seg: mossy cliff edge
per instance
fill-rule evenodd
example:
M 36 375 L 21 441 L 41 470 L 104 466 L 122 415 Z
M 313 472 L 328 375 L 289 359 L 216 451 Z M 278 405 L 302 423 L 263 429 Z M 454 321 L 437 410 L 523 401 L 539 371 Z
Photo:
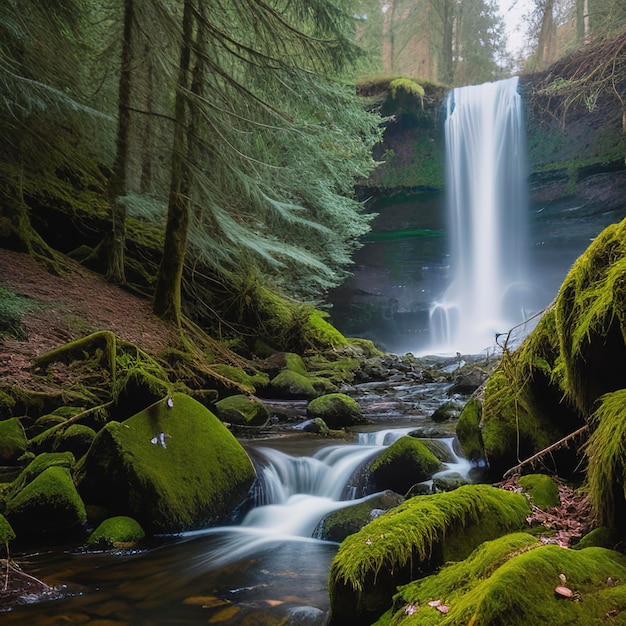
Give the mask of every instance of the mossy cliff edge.
M 457 432 L 462 444 L 474 450 L 481 439 L 493 476 L 500 475 L 523 459 L 528 458 L 573 433 L 579 433 L 573 440 L 575 445 L 554 448 L 544 462 L 554 462 L 554 470 L 563 476 L 571 474 L 581 461 L 580 446 L 586 441 L 583 448 L 587 466 L 585 477 L 600 523 L 615 529 L 620 528 L 626 508 L 626 475 L 624 457 L 626 445 L 626 300 L 626 220 L 605 229 L 574 264 L 564 281 L 553 304 L 521 346 L 513 352 L 505 351 L 501 364 L 484 388 L 480 423 L 472 422 L 468 417 L 460 421 L 464 427 Z M 471 408 L 475 412 L 475 401 Z

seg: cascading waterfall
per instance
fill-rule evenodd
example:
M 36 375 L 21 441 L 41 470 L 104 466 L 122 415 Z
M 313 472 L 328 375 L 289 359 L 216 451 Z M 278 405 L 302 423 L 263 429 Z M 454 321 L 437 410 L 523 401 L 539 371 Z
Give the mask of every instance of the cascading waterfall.
M 430 312 L 430 333 L 434 351 L 448 352 L 477 353 L 494 345 L 495 333 L 504 333 L 524 319 L 528 296 L 527 271 L 527 161 L 525 132 L 521 97 L 518 92 L 518 77 L 505 80 L 453 89 L 447 97 L 446 140 L 446 158 L 447 196 L 450 237 L 450 262 L 453 279 L 441 300 L 434 303 Z

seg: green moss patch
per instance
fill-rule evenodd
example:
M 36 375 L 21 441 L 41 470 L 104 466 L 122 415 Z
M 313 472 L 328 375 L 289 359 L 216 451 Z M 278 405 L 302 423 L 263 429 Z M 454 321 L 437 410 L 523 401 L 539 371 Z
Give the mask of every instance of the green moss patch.
M 392 596 L 397 586 L 411 581 L 447 561 L 463 559 L 482 542 L 525 527 L 530 510 L 526 498 L 521 494 L 507 492 L 485 485 L 463 486 L 450 492 L 412 498 L 373 521 L 358 532 L 346 538 L 331 564 L 329 583 L 333 624 L 352 623 L 369 623 L 390 606 Z
M 167 533 L 197 528 L 226 521 L 234 509 L 245 497 L 255 477 L 254 468 L 246 452 L 224 425 L 204 406 L 183 393 L 176 393 L 170 398 L 160 401 L 121 423 L 111 422 L 101 430 L 77 470 L 79 487 L 88 504 L 99 504 L 117 514 L 130 516 L 139 521 L 148 532 Z
M 45 452 L 38 455 L 25 467 L 11 484 L 8 492 L 10 497 L 15 495 L 45 470 L 51 467 L 57 466 L 66 468 L 71 472 L 75 464 L 75 456 L 69 451 L 67 452 L 49 453 Z
M 5 514 L 18 536 L 47 535 L 56 534 L 61 535 L 73 530 L 85 523 L 86 519 L 85 507 L 75 487 L 67 467 L 53 466 L 47 468 L 7 502 Z
M 11 418 L 0 422 L 0 465 L 15 464 L 17 459 L 25 453 L 27 448 L 27 440 L 24 429 L 18 418 Z
M 394 600 L 394 608 L 385 622 L 391 626 L 400 625 L 467 624 L 523 626 L 530 624 L 548 624 L 556 626 L 570 624 L 622 623 L 626 609 L 626 559 L 622 554 L 601 548 L 590 548 L 579 551 L 566 550 L 555 545 L 542 545 L 529 535 L 515 534 L 483 544 L 465 561 L 445 567 L 437 574 L 402 587 Z M 559 585 L 571 591 L 572 597 L 567 597 L 554 592 Z M 449 609 L 443 614 L 433 605 L 438 603 Z
M 116 516 L 105 520 L 93 531 L 88 540 L 88 545 L 106 549 L 115 548 L 127 548 L 133 546 L 145 538 L 145 532 L 139 523 L 135 520 L 129 517 L 123 516 Z
M 374 491 L 389 489 L 404 494 L 415 484 L 431 478 L 433 474 L 443 468 L 442 464 L 435 454 L 423 443 L 417 439 L 409 436 L 403 436 L 385 449 L 372 463 L 370 467 L 370 479 Z
M 264 403 L 252 397 L 239 394 L 222 399 L 215 405 L 216 414 L 222 421 L 237 425 L 252 426 L 261 426 L 268 422 L 270 414 Z
M 332 393 L 323 395 L 310 401 L 307 406 L 307 416 L 312 419 L 319 418 L 323 420 L 331 429 L 338 429 L 359 424 L 364 422 L 360 406 L 357 401 L 345 394 L 339 393 Z
M 560 505 L 560 499 L 558 485 L 551 477 L 543 474 L 530 474 L 521 477 L 518 482 L 523 489 L 529 496 L 532 504 L 543 510 Z
M 6 518 L 0 513 L 0 545 L 6 547 L 10 541 L 14 540 L 16 537 L 15 533 L 13 529 Z
M 470 461 L 477 462 L 484 459 L 485 454 L 480 425 L 482 418 L 482 403 L 477 397 L 473 397 L 467 402 L 460 415 L 456 427 L 456 435 L 464 454 Z

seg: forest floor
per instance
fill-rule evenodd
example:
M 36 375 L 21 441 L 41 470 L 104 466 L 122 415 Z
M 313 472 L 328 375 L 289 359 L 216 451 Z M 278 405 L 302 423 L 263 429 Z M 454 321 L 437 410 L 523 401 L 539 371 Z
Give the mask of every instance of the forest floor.
M 0 248 L 0 287 L 10 290 L 26 299 L 28 311 L 22 318 L 20 339 L 0 332 L 0 376 L 5 382 L 23 384 L 31 379 L 31 366 L 35 357 L 91 332 L 110 330 L 120 338 L 136 345 L 152 354 L 177 343 L 177 330 L 152 314 L 150 301 L 109 283 L 101 276 L 64 257 L 64 270 L 61 276 L 52 275 L 27 254 Z

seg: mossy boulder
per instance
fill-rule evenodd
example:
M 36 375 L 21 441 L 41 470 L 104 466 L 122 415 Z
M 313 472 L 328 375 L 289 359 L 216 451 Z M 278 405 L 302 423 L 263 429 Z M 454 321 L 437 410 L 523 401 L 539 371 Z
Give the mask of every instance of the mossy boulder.
M 449 492 L 413 498 L 377 518 L 362 529 L 344 540 L 331 564 L 329 582 L 331 605 L 331 622 L 332 626 L 370 624 L 392 605 L 392 597 L 398 585 L 405 584 L 447 562 L 464 559 L 481 543 L 523 528 L 530 510 L 527 500 L 522 494 L 503 491 L 487 485 L 468 485 Z
M 72 452 L 75 458 L 79 458 L 87 452 L 96 435 L 95 430 L 83 424 L 72 424 L 68 427 L 60 430 L 55 439 L 53 446 L 54 452 L 62 452 L 67 451 Z
M 221 379 L 226 379 L 237 384 L 240 390 L 249 393 L 255 393 L 259 388 L 263 388 L 267 386 L 269 382 L 269 376 L 265 373 L 256 371 L 251 369 L 247 371 L 240 367 L 219 363 L 211 366 L 211 370 L 215 372 Z
M 369 491 L 379 491 L 385 489 L 390 489 L 402 494 L 407 493 L 414 484 L 430 479 L 435 472 L 443 469 L 443 465 L 434 453 L 422 442 L 412 436 L 403 436 L 386 448 L 370 465 Z
M 289 369 L 283 370 L 272 379 L 269 386 L 269 391 L 276 397 L 291 399 L 310 399 L 320 396 L 324 391 L 323 379 L 314 378 Z
M 216 403 L 215 408 L 215 413 L 219 419 L 225 422 L 237 425 L 248 426 L 262 426 L 267 422 L 270 416 L 270 412 L 264 403 L 252 397 L 240 394 L 237 394 L 223 399 Z
M 589 548 L 578 551 L 564 549 L 554 545 L 545 545 L 529 535 L 518 533 L 487 542 L 479 547 L 464 561 L 446 566 L 438 573 L 401 587 L 395 597 L 392 610 L 381 619 L 377 624 L 410 626 L 444 624 L 467 624 L 521 626 L 544 624 L 559 626 L 576 624 L 623 623 L 626 607 L 626 558 L 623 554 L 602 548 Z M 442 612 L 430 603 L 446 606 L 447 612 Z M 560 594 L 557 587 L 565 588 Z
M 451 420 L 458 419 L 461 413 L 463 407 L 459 402 L 453 401 L 447 401 L 438 407 L 431 416 L 431 418 L 434 422 L 439 423 Z
M 307 416 L 312 419 L 320 418 L 332 429 L 339 429 L 364 423 L 366 421 L 362 414 L 361 409 L 357 401 L 345 394 L 339 393 L 332 393 L 323 395 L 310 401 L 307 406 Z
M 29 435 L 33 437 L 40 434 L 53 427 L 65 422 L 67 418 L 61 415 L 52 413 L 41 416 L 35 420 L 34 424 L 29 430 Z
M 75 457 L 71 452 L 50 453 L 42 453 L 38 455 L 31 461 L 24 468 L 10 485 L 8 489 L 8 497 L 14 496 L 31 482 L 44 471 L 50 467 L 64 467 L 71 473 L 75 465 Z
M 227 521 L 235 507 L 244 500 L 255 478 L 254 468 L 245 450 L 218 418 L 201 404 L 182 393 L 177 393 L 161 400 L 121 423 L 111 422 L 99 432 L 90 449 L 77 468 L 78 486 L 87 503 L 104 506 L 114 514 L 131 516 L 149 533 L 169 533 L 209 526 Z
M 0 422 L 0 465 L 8 465 L 15 464 L 19 458 L 27 451 L 27 438 L 23 426 L 18 418 L 10 418 Z
M 64 535 L 81 527 L 86 521 L 86 513 L 85 506 L 76 489 L 68 468 L 60 466 L 52 466 L 44 470 L 15 495 L 7 500 L 5 515 L 19 537 Z
M 118 548 L 127 548 L 132 547 L 141 541 L 145 538 L 145 532 L 139 523 L 132 518 L 125 516 L 115 516 L 104 520 L 99 525 L 90 535 L 87 542 L 88 546 L 105 549 Z
M 384 512 L 404 502 L 404 497 L 390 490 L 387 490 L 356 504 L 350 505 L 329 514 L 321 520 L 315 532 L 316 537 L 328 541 L 341 542 L 348 536 L 360 530 L 367 524 Z
M 518 483 L 529 496 L 532 504 L 540 509 L 545 510 L 560 505 L 560 498 L 558 484 L 551 477 L 544 474 L 529 474 L 519 478 Z

